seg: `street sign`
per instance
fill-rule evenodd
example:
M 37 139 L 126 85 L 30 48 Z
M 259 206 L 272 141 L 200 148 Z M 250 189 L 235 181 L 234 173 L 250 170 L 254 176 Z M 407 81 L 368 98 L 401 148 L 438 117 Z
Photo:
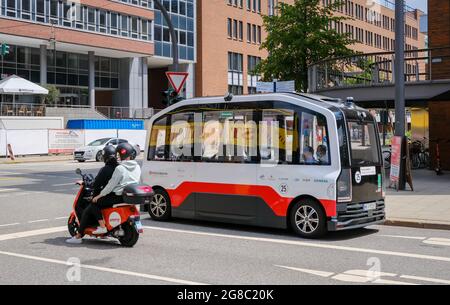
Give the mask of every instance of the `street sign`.
M 264 92 L 268 93 L 279 92 L 294 92 L 295 90 L 295 81 L 291 80 L 293 81 L 284 81 L 264 82 L 257 82 L 256 87 L 257 92 Z
M 257 82 L 256 87 L 257 92 L 274 92 L 274 86 L 273 82 Z
M 280 81 L 276 82 L 276 89 L 275 87 L 276 92 L 294 92 L 295 90 L 295 81 L 291 80 L 293 81 Z
M 390 186 L 395 185 L 395 189 L 396 187 L 397 189 L 400 176 L 400 169 L 401 155 L 402 137 L 396 136 L 395 135 L 392 139 L 391 146 L 391 160 L 390 181 Z
M 189 74 L 188 72 L 166 72 L 166 75 L 173 88 L 177 94 L 180 92 L 184 85 L 186 81 Z

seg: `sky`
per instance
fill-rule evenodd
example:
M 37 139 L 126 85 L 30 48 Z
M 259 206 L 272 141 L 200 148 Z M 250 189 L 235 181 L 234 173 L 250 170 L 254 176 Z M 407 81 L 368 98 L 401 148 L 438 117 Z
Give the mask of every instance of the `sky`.
M 411 6 L 411 7 L 420 9 L 421 10 L 426 13 L 427 13 L 427 4 L 428 0 L 406 0 L 407 5 Z

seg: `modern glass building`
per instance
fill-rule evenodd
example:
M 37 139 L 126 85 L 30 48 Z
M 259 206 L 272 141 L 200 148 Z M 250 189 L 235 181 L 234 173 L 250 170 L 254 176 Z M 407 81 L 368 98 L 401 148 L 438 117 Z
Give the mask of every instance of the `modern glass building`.
M 163 70 L 168 70 L 172 62 L 171 55 L 171 43 L 166 24 L 163 20 L 159 11 L 153 9 L 153 2 L 149 0 L 85 0 L 81 1 L 55 0 L 0 0 L 0 42 L 10 46 L 10 52 L 1 59 L 1 79 L 14 74 L 43 85 L 55 85 L 61 92 L 59 103 L 73 105 L 110 106 L 128 107 L 133 109 L 149 107 L 160 102 L 161 91 L 167 89 L 167 82 Z M 180 59 L 182 69 L 191 70 L 195 59 L 195 0 L 164 0 L 164 5 L 168 10 L 177 29 Z M 34 102 L 33 98 L 22 96 L 19 101 Z

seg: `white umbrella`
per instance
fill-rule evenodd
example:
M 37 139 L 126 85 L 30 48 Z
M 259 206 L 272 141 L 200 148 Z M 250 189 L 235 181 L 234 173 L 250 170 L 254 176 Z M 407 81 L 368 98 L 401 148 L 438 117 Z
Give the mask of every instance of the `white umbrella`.
M 48 94 L 48 90 L 34 83 L 27 80 L 16 75 L 12 75 L 0 81 L 0 94 L 13 94 L 13 109 L 14 107 L 15 99 L 15 95 L 32 95 L 41 94 L 46 95 Z

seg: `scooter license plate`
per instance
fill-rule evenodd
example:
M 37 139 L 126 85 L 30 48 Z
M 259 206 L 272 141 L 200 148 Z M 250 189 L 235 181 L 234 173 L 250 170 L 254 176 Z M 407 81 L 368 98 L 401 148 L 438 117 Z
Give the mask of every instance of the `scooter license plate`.
M 135 221 L 134 223 L 135 227 L 138 232 L 142 230 L 143 229 L 141 221 Z

